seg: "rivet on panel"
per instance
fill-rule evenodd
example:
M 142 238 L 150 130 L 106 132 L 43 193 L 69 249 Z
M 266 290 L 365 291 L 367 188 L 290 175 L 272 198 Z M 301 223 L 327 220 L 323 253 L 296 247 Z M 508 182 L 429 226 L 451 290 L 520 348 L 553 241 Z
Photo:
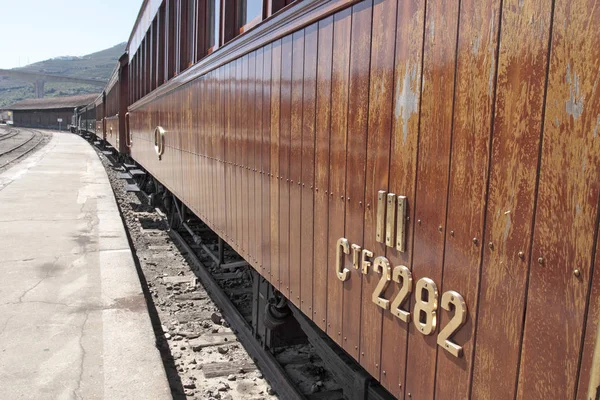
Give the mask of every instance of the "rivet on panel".
M 438 228 L 439 232 L 442 232 L 443 230 L 443 229 L 442 225 L 439 225 Z
M 494 248 L 494 246 L 492 242 L 490 242 L 489 241 L 488 246 L 492 251 Z
M 455 235 L 453 229 L 451 232 L 450 230 L 450 234 L 453 238 L 454 236 Z
M 539 257 L 538 259 L 538 263 L 541 265 L 545 264 L 544 263 L 544 261 L 543 257 Z
M 386 375 L 386 371 L 384 370 L 383 369 L 383 374 Z
M 473 238 L 472 240 L 473 244 L 477 245 L 478 243 L 478 239 L 477 238 Z
M 582 272 L 578 269 L 576 269 L 573 271 L 573 275 L 576 277 L 580 277 L 581 273 Z
M 522 259 L 524 259 L 525 255 L 523 251 L 519 251 L 518 253 L 518 257 Z
M 420 219 L 417 221 L 418 225 L 421 225 L 422 223 Z
M 371 207 L 370 203 L 368 203 L 367 206 L 368 209 L 372 208 Z

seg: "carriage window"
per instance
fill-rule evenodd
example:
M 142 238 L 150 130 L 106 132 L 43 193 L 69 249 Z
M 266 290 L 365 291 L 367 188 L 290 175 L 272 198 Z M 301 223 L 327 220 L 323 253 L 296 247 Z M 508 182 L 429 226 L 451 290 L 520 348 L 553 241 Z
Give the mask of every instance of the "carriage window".
M 210 53 L 218 48 L 219 44 L 220 32 L 220 15 L 221 7 L 220 0 L 207 0 L 208 4 L 207 5 L 207 53 L 211 54 Z
M 195 30 L 196 26 L 195 22 L 197 10 L 196 4 L 196 0 L 187 0 L 187 9 L 182 17 L 186 19 L 184 28 L 182 25 L 182 29 L 185 29 L 186 36 L 185 49 L 184 48 L 185 56 L 185 63 L 182 64 L 181 69 L 183 70 L 192 65 L 194 61 L 195 57 L 194 51 L 195 41 Z M 183 4 L 185 5 L 185 1 Z
M 255 25 L 262 20 L 263 8 L 263 4 L 262 0 L 239 0 L 237 3 L 237 25 L 240 33 L 242 33 L 250 28 Z

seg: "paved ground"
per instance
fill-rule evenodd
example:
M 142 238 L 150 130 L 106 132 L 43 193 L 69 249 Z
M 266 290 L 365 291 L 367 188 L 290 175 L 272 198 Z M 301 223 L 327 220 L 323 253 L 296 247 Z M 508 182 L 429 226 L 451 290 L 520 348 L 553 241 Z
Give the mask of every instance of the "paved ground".
M 123 226 L 106 173 L 95 152 L 82 138 L 72 134 L 56 133 L 48 145 L 20 163 L 0 175 L 0 399 L 167 399 L 171 396 L 138 278 Z

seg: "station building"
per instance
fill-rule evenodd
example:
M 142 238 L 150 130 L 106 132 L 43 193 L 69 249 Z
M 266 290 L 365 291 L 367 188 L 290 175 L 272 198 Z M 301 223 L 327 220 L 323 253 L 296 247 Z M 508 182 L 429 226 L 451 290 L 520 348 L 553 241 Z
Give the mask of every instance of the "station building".
M 18 102 L 6 107 L 6 110 L 11 111 L 13 115 L 13 122 L 15 127 L 19 127 L 67 130 L 73 116 L 75 108 L 86 106 L 94 101 L 98 96 L 98 94 L 87 94 L 74 96 L 36 99 L 29 99 Z

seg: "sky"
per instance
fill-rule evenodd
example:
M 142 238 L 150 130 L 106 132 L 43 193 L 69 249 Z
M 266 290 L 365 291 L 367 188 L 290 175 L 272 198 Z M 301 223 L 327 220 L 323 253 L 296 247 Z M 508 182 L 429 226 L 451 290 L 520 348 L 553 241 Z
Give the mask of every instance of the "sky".
M 81 56 L 102 50 L 128 40 L 143 0 L 0 0 L 0 69 L 9 69 L 60 56 Z

